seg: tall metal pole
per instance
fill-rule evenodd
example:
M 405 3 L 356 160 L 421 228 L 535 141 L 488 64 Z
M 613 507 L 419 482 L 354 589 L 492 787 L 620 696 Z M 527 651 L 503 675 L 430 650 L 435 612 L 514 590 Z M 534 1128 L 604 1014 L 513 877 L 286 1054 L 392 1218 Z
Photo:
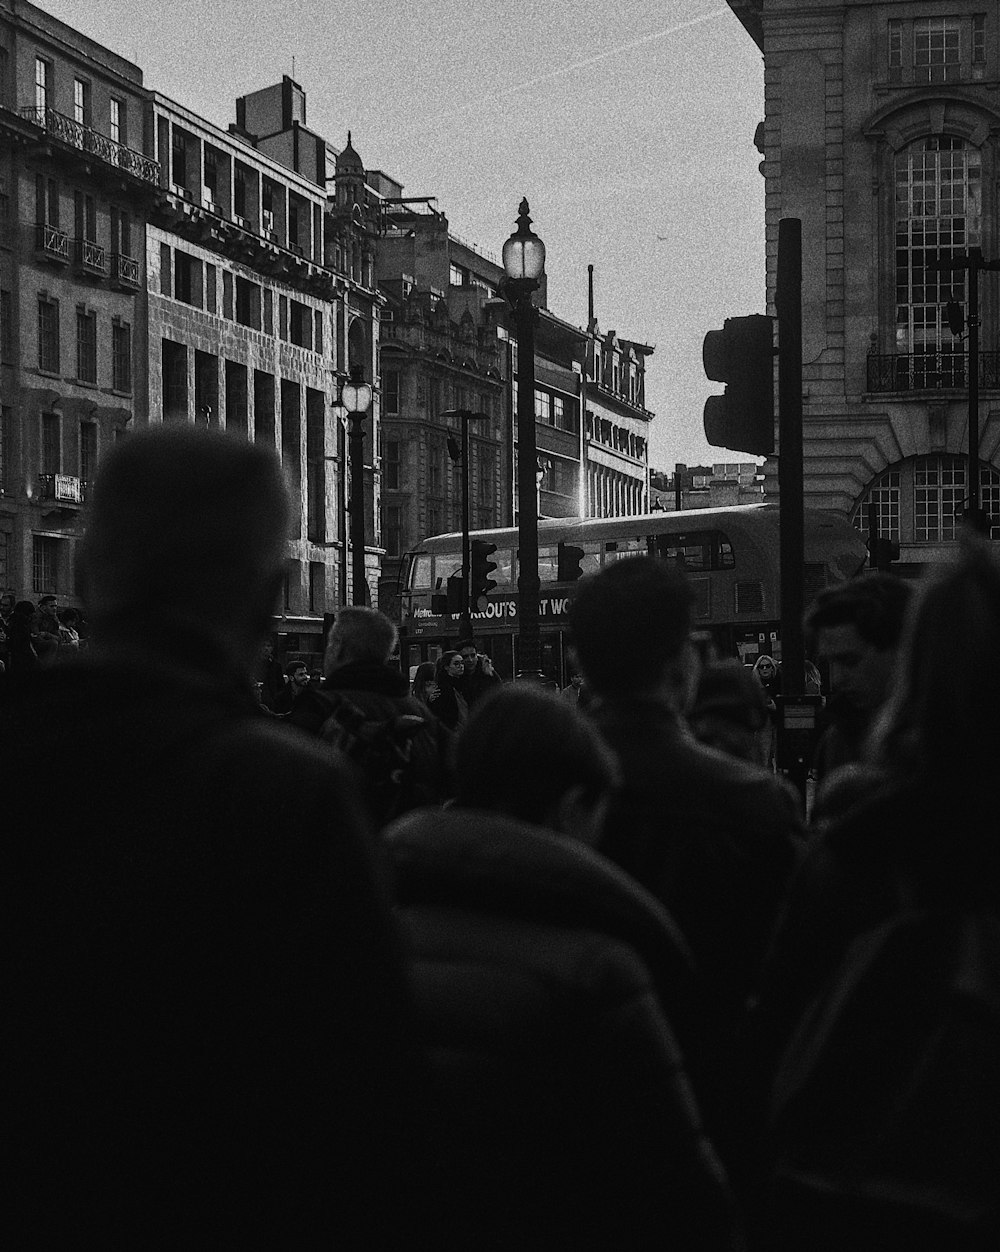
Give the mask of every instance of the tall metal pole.
M 968 461 L 969 509 L 967 516 L 974 529 L 980 522 L 979 445 L 979 293 L 978 274 L 983 264 L 981 248 L 970 248 L 968 254 L 968 310 L 967 314 L 969 357 Z
M 462 610 L 460 618 L 460 639 L 468 639 L 472 635 L 471 614 L 471 556 L 470 533 L 469 488 L 470 468 L 469 464 L 470 448 L 469 425 L 470 414 L 463 411 L 460 415 L 461 425 L 462 554 Z
M 803 615 L 804 611 L 804 516 L 801 291 L 801 219 L 786 218 L 779 221 L 776 303 L 779 340 L 778 398 L 779 402 L 779 461 L 782 687 L 783 698 L 803 696 L 805 692 Z M 802 757 L 790 762 L 789 774 L 803 796 L 810 762 Z
M 534 325 L 536 313 L 528 291 L 521 291 L 515 310 L 518 352 L 517 413 L 518 456 L 518 545 L 519 678 L 530 681 L 542 679 L 539 616 L 539 591 L 536 469 L 537 454 L 534 405 L 535 372 L 534 367 Z
M 365 606 L 368 600 L 365 570 L 364 464 L 364 413 L 353 411 L 350 415 L 350 472 L 351 476 L 350 499 L 350 529 L 352 568 L 352 604 Z

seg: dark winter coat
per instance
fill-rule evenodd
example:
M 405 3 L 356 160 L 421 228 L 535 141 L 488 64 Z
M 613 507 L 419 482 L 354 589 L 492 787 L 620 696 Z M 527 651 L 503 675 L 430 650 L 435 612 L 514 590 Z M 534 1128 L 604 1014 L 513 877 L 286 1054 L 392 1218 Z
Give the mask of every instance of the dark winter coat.
M 404 928 L 413 952 L 415 985 L 425 1038 L 439 1078 L 442 1176 L 448 1182 L 447 1209 L 453 1218 L 448 1247 L 549 1249 L 612 1248 L 730 1249 L 736 1245 L 727 1185 L 703 1132 L 677 1044 L 662 1007 L 676 1000 L 680 1017 L 688 1013 L 691 972 L 688 955 L 669 918 L 649 896 L 597 854 L 572 841 L 499 815 L 454 809 L 411 813 L 390 826 L 385 837 L 395 869 Z
M 802 822 L 792 793 L 768 770 L 733 758 L 699 743 L 666 703 L 650 699 L 597 702 L 586 710 L 618 757 L 624 782 L 612 803 L 602 850 L 663 902 L 687 938 L 724 1018 L 734 1024 L 742 1011 L 777 918 L 787 885 L 803 849 Z
M 450 762 L 451 735 L 441 722 L 429 714 L 427 706 L 408 694 L 408 681 L 398 670 L 386 664 L 352 662 L 336 668 L 323 682 L 317 693 L 320 699 L 325 722 L 335 708 L 340 696 L 347 699 L 372 720 L 390 719 L 402 715 L 419 716 L 425 721 L 425 728 L 417 732 L 411 740 L 411 756 L 404 783 L 404 803 L 406 808 L 442 803 L 453 793 Z M 362 793 L 366 791 L 364 780 L 359 778 Z
M 415 1091 L 422 1079 L 395 927 L 367 825 L 352 786 L 319 745 L 258 715 L 246 674 L 234 674 L 209 642 L 165 630 L 159 651 L 125 638 L 39 674 L 27 697 L 4 712 L 0 741 L 9 795 L 33 802 L 32 820 L 5 823 L 0 862 L 4 932 L 3 1230 L 10 1246 L 229 1247 L 398 1246 L 414 1221 Z
M 471 673 L 463 674 L 456 684 L 457 690 L 471 710 L 476 701 L 489 691 L 502 684 L 502 679 L 495 671 L 491 674 L 487 674 L 483 671 L 481 658 L 477 657 L 476 664 Z

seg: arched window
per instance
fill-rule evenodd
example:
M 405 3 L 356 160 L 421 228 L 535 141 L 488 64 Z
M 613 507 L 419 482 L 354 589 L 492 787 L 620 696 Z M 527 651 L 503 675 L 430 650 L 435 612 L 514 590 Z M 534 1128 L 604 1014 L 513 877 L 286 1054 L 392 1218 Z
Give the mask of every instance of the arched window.
M 961 342 L 949 331 L 944 307 L 949 300 L 965 303 L 965 272 L 931 270 L 929 262 L 959 254 L 981 243 L 982 217 L 982 168 L 980 150 L 959 137 L 936 134 L 907 145 L 895 157 L 895 209 L 896 353 L 909 357 L 909 388 L 965 386 L 965 358 Z
M 865 536 L 873 523 L 878 534 L 906 544 L 939 544 L 956 540 L 963 510 L 967 503 L 967 458 L 963 455 L 941 454 L 911 458 L 887 469 L 875 479 L 856 506 L 852 521 Z M 1000 471 L 989 465 L 980 464 L 980 507 L 994 519 L 1000 519 Z M 1000 524 L 992 526 L 991 539 L 1000 539 Z

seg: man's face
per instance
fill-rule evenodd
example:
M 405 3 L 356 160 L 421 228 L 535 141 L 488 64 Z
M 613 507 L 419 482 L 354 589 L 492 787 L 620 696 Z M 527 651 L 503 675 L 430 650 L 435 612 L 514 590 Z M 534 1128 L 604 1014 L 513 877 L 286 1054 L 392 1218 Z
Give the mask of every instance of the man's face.
M 0 611 L 4 616 L 8 616 L 12 612 L 15 602 L 13 596 L 4 596 L 0 598 Z
M 819 629 L 817 643 L 820 656 L 829 666 L 831 694 L 846 700 L 858 710 L 872 710 L 882 704 L 887 696 L 895 657 L 892 649 L 880 650 L 860 636 L 854 625 L 846 623 Z
M 294 689 L 298 690 L 302 690 L 309 684 L 310 676 L 307 668 L 303 666 L 294 671 L 291 678 L 291 682 Z
M 477 653 L 475 648 L 462 648 L 461 655 L 465 674 L 470 674 L 475 670 L 477 659 Z

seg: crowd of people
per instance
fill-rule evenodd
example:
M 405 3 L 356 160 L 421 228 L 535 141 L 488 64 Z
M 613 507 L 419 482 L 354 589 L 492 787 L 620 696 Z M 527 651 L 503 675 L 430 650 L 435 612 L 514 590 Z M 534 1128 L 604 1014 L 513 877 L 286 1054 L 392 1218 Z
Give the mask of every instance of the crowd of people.
M 828 677 L 811 815 L 773 760 L 781 665 L 702 659 L 692 640 L 692 594 L 683 572 L 646 557 L 618 562 L 580 580 L 569 613 L 577 675 L 563 693 L 501 680 L 470 638 L 407 678 L 393 664 L 396 627 L 373 608 L 343 608 L 329 630 L 321 675 L 277 660 L 265 632 L 281 580 L 289 504 L 279 465 L 271 453 L 214 431 L 173 428 L 137 432 L 102 463 L 82 551 L 89 643 L 38 663 L 0 709 L 3 755 L 12 782 L 62 820 L 9 825 L 2 847 L 7 929 L 4 1228 L 13 1247 L 101 1241 L 125 1246 L 390 1248 L 415 1240 L 436 1248 L 768 1250 L 984 1249 L 1000 1246 L 1000 1205 L 995 1197 L 999 923 L 988 791 L 1000 687 L 1000 566 L 985 540 L 973 538 L 917 588 L 877 573 L 825 590 L 807 613 L 810 653 Z M 8 648 L 18 605 L 2 605 Z M 33 636 L 52 632 L 32 604 Z

